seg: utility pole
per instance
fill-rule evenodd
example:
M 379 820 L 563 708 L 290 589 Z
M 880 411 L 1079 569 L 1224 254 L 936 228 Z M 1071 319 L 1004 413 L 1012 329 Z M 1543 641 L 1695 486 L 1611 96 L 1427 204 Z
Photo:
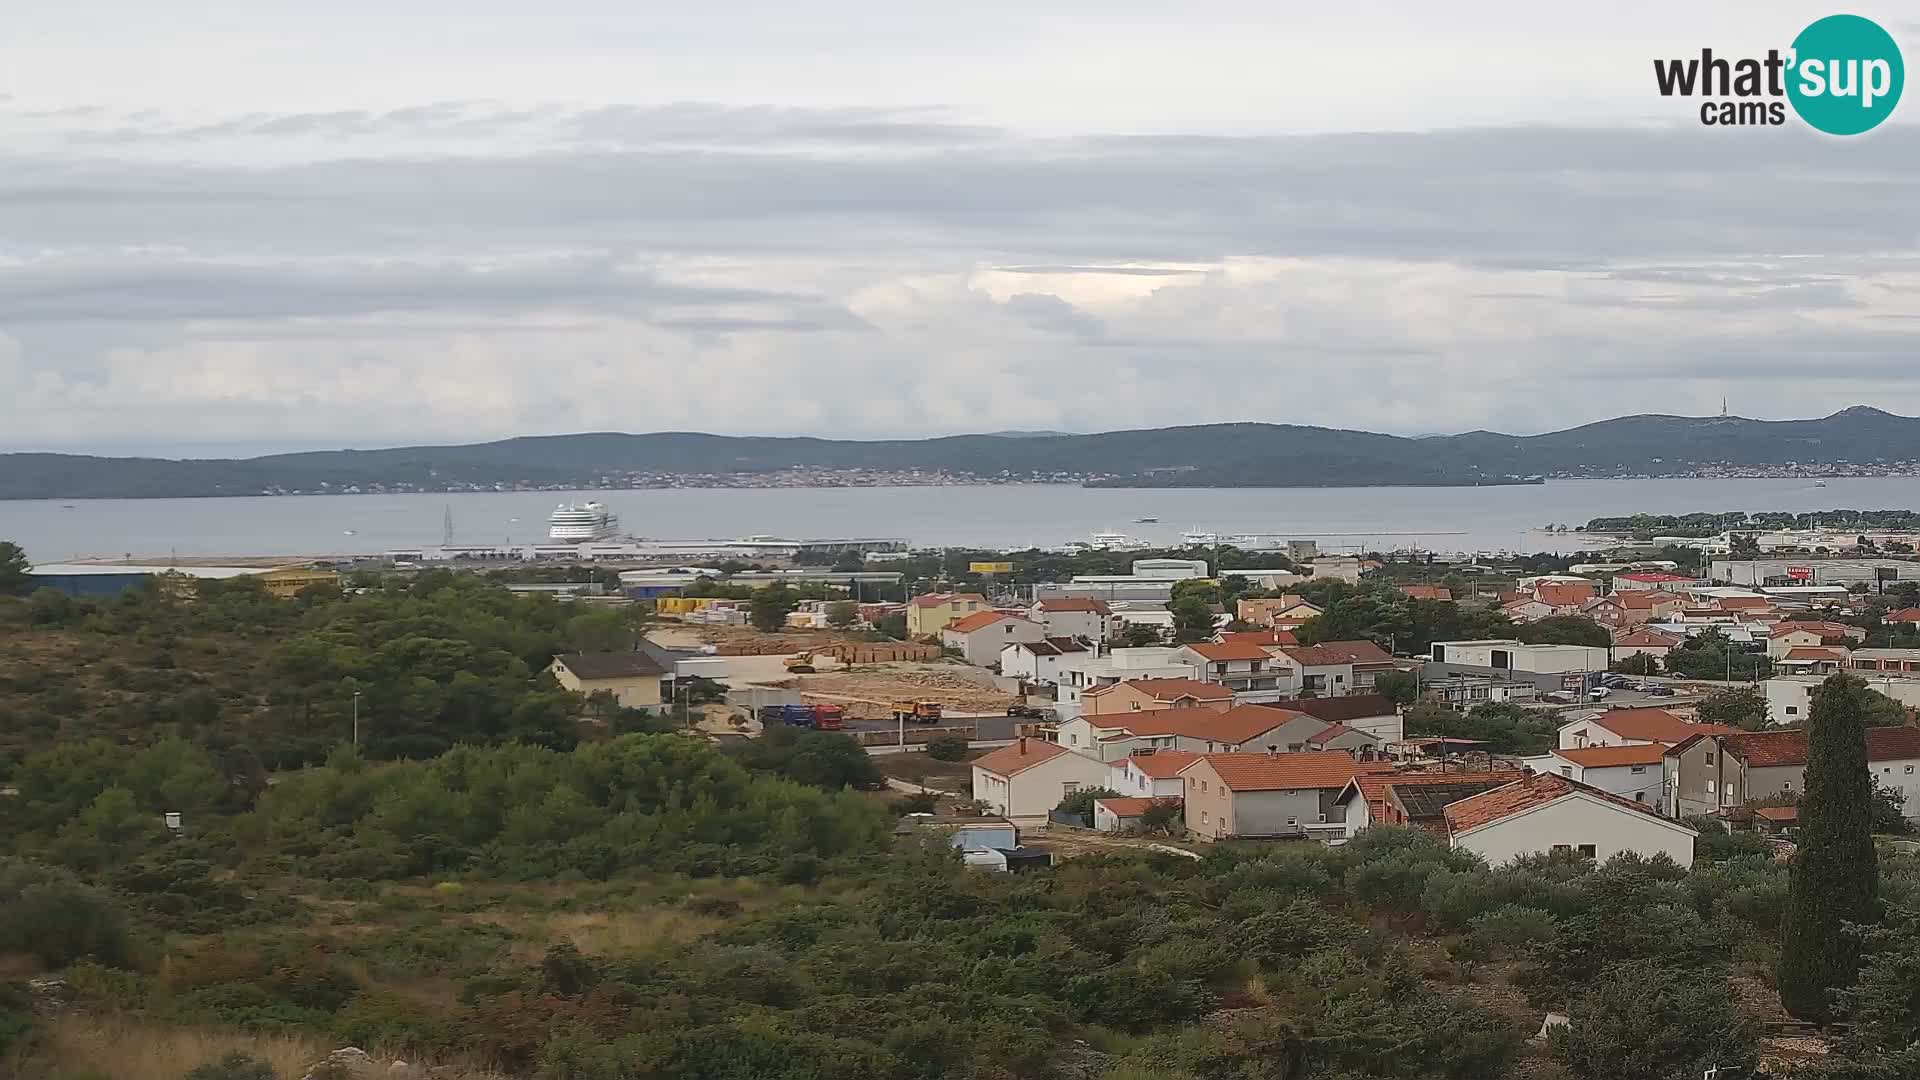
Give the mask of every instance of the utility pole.
M 355 747 L 359 747 L 359 703 L 361 696 L 361 691 L 355 690 L 352 696 L 352 742 Z

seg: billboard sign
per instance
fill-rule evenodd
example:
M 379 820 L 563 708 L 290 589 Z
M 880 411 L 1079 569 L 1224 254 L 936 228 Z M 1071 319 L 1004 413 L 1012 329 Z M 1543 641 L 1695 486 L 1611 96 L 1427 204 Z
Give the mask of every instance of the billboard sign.
M 1815 572 L 1811 566 L 1797 566 L 1791 565 L 1786 567 L 1786 575 L 1790 580 L 1803 582 L 1812 580 Z
M 1011 572 L 1013 567 L 1011 562 L 970 562 L 969 571 L 976 574 L 1002 574 Z

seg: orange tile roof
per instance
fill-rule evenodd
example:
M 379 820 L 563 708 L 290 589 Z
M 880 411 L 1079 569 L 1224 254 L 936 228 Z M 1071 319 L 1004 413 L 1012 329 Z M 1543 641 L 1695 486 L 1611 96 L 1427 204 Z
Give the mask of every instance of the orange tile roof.
M 1795 631 L 1815 634 L 1823 638 L 1832 637 L 1854 637 L 1865 638 L 1865 629 L 1851 625 L 1825 621 L 1788 620 L 1781 621 L 1770 633 L 1770 637 L 1779 637 Z M 1886 621 L 1895 621 L 1889 617 Z
M 1287 723 L 1303 714 L 1287 710 L 1255 705 L 1241 705 L 1222 712 L 1205 708 L 1181 708 L 1112 715 L 1096 715 L 1085 718 L 1094 726 L 1107 726 L 1106 721 L 1138 736 L 1173 735 L 1225 744 L 1239 744 Z
M 1105 600 L 1085 598 L 1049 598 L 1038 601 L 1035 606 L 1039 610 L 1047 612 L 1086 612 L 1102 614 L 1111 614 L 1111 609 Z
M 1780 822 L 1797 821 L 1797 806 L 1779 806 L 1777 807 L 1755 807 L 1752 812 L 1757 816 L 1771 821 Z
M 1135 680 L 1089 688 L 1083 692 L 1082 697 L 1096 696 L 1123 686 L 1131 687 L 1158 701 L 1171 701 L 1183 697 L 1193 697 L 1199 700 L 1215 701 L 1232 698 L 1232 692 L 1220 685 L 1182 678 L 1156 678 Z
M 1738 730 L 1724 725 L 1690 723 L 1666 710 L 1655 708 L 1624 708 L 1605 712 L 1588 720 L 1623 738 L 1675 744 L 1696 734 L 1729 734 Z
M 1320 642 L 1317 648 L 1334 651 L 1346 655 L 1351 663 L 1363 664 L 1392 663 L 1393 657 L 1376 643 L 1369 640 L 1359 639 Z
M 1411 599 L 1424 600 L 1451 601 L 1453 598 L 1450 589 L 1444 586 L 1422 585 L 1402 585 L 1398 590 Z
M 1721 610 L 1766 608 L 1771 606 L 1771 600 L 1764 596 L 1722 596 L 1716 598 L 1717 605 Z
M 1157 798 L 1137 797 L 1109 797 L 1095 800 L 1098 805 L 1102 806 L 1119 818 L 1138 817 L 1159 802 L 1178 806 L 1183 801 L 1179 797 L 1166 796 Z
M 1541 582 L 1536 585 L 1534 592 L 1535 598 L 1542 603 L 1555 607 L 1575 607 L 1593 598 L 1596 592 L 1594 584 L 1590 582 L 1578 583 L 1565 583 Z
M 1805 765 L 1807 754 L 1806 732 L 1803 728 L 1760 732 L 1744 732 L 1724 737 L 1721 742 L 1726 752 L 1742 759 L 1751 767 Z M 1869 727 L 1865 734 L 1868 761 L 1874 762 L 1920 760 L 1920 728 L 1908 726 Z
M 971 614 L 948 624 L 944 630 L 957 633 L 969 633 L 992 625 L 1003 619 L 1027 622 L 1031 621 L 1002 612 L 994 611 L 983 611 Z
M 1072 751 L 1058 744 L 1039 739 L 1022 737 L 1010 745 L 998 748 L 970 762 L 973 766 L 998 775 L 1008 777 Z
M 1225 786 L 1235 792 L 1343 788 L 1358 774 L 1353 759 L 1343 751 L 1312 752 L 1276 754 L 1252 753 L 1205 754 L 1202 759 L 1218 775 Z M 1200 766 L 1197 761 L 1189 770 Z
M 1233 642 L 1229 643 L 1198 642 L 1189 644 L 1185 647 L 1209 661 L 1215 662 L 1246 661 L 1250 660 L 1265 661 L 1271 658 L 1269 653 L 1258 644 Z
M 1569 794 L 1580 793 L 1664 821 L 1650 805 L 1633 801 L 1553 773 L 1541 773 L 1448 805 L 1444 812 L 1449 831 L 1456 834 L 1478 828 L 1513 815 L 1552 802 Z
M 1920 728 L 1908 726 L 1878 727 L 1867 729 L 1866 736 L 1869 761 L 1920 759 Z
M 1174 750 L 1157 750 L 1152 752 L 1132 754 L 1127 760 L 1144 775 L 1154 779 L 1171 779 L 1200 756 L 1198 753 Z
M 1920 607 L 1908 607 L 1889 612 L 1883 619 L 1884 622 L 1920 623 Z
M 1665 743 L 1652 743 L 1620 746 L 1595 747 L 1553 750 L 1554 755 L 1588 768 L 1660 764 L 1668 747 Z
M 1328 645 L 1283 647 L 1280 651 L 1303 666 L 1335 666 L 1353 663 L 1352 654 Z
M 956 601 L 972 601 L 980 603 L 986 603 L 984 596 L 976 593 L 941 593 L 937 594 L 926 594 L 914 597 L 910 602 L 914 607 L 935 607 Z
M 1683 639 L 1676 635 L 1648 628 L 1638 628 L 1615 638 L 1615 645 L 1640 646 L 1661 646 L 1672 647 L 1678 645 Z
M 1795 646 L 1790 648 L 1781 660 L 1786 661 L 1845 662 L 1847 653 L 1840 649 L 1811 646 Z
M 1347 734 L 1353 733 L 1358 730 L 1341 724 L 1335 723 L 1330 725 L 1320 732 L 1310 737 L 1309 742 L 1320 744 L 1327 743 Z
M 1252 644 L 1265 647 L 1274 646 L 1297 645 L 1298 641 L 1295 635 L 1289 631 L 1278 629 L 1224 632 L 1216 636 L 1220 644 Z

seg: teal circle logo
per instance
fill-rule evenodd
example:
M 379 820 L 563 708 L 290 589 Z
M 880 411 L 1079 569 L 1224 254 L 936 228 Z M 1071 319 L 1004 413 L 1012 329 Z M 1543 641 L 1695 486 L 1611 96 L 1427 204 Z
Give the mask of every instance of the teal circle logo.
M 1831 135 L 1856 135 L 1875 128 L 1892 113 L 1900 98 L 1904 82 L 1904 68 L 1898 44 L 1879 24 L 1860 16 L 1845 14 L 1824 17 L 1805 28 L 1793 41 L 1793 69 L 1786 93 L 1796 113 L 1810 126 Z

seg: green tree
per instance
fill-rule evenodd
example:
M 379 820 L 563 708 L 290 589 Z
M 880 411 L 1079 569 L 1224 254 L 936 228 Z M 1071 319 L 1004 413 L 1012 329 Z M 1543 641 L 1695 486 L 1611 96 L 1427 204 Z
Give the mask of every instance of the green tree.
M 1865 700 L 1864 723 L 1870 727 L 1893 726 L 1903 726 L 1908 720 L 1908 709 L 1896 700 L 1878 691 L 1869 689 Z
M 895 612 L 882 617 L 873 624 L 876 632 L 890 639 L 904 641 L 908 636 L 906 616 L 903 612 Z
M 1614 661 L 1610 669 L 1617 673 L 1639 676 L 1649 676 L 1659 673 L 1659 664 L 1652 655 L 1642 652 L 1635 652 Z
M 1777 979 L 1783 1006 L 1796 1017 L 1823 1023 L 1833 1019 L 1833 991 L 1852 985 L 1860 964 L 1861 943 L 1852 924 L 1873 924 L 1880 916 L 1878 866 L 1872 835 L 1872 791 L 1865 744 L 1866 683 L 1853 676 L 1835 674 L 1815 689 L 1808 723 L 1808 754 L 1803 791 L 1798 806 L 1799 847 L 1791 868 Z
M 1393 670 L 1379 672 L 1375 677 L 1375 691 L 1384 696 L 1397 705 L 1408 705 L 1413 703 L 1418 693 L 1419 677 L 1412 672 Z
M 1552 1049 L 1573 1076 L 1582 1080 L 1672 1080 L 1679 1077 L 1700 1077 L 1712 1066 L 1739 1077 L 1757 1062 L 1758 1029 L 1738 1010 L 1724 976 L 1708 978 L 1696 971 L 1681 971 L 1654 960 L 1609 965 L 1569 1009 L 1570 1025 L 1552 1032 Z
M 1215 632 L 1213 613 L 1205 601 L 1196 596 L 1190 594 L 1171 603 L 1168 609 L 1173 617 L 1173 643 L 1182 644 L 1211 640 Z
M 1607 628 L 1587 617 L 1579 615 L 1562 615 L 1550 617 L 1520 626 L 1516 632 L 1517 639 L 1530 644 L 1551 644 L 1608 647 L 1611 643 L 1611 636 Z
M 1090 820 L 1093 813 L 1093 803 L 1100 799 L 1118 797 L 1118 792 L 1104 787 L 1080 788 L 1064 796 L 1056 808 L 1062 812 L 1082 815 Z
M 798 607 L 799 600 L 783 581 L 753 591 L 749 604 L 749 620 L 754 627 L 764 632 L 773 633 L 785 628 L 787 616 Z
M 28 573 L 30 565 L 23 549 L 11 541 L 0 541 L 0 595 L 19 595 L 26 592 L 30 577 Z
M 935 760 L 953 762 L 965 760 L 969 752 L 968 740 L 962 736 L 954 734 L 948 734 L 935 737 L 926 743 L 926 753 Z
M 1905 816 L 1906 794 L 1901 788 L 1881 786 L 1877 778 L 1872 778 L 1872 829 L 1876 834 L 1906 836 L 1914 831 L 1913 822 Z
M 827 626 L 837 629 L 845 629 L 854 625 L 858 620 L 858 605 L 852 601 L 838 601 L 827 605 L 825 610 Z
M 57 861 L 83 870 L 96 871 L 120 865 L 167 841 L 166 831 L 159 815 L 140 808 L 132 792 L 119 786 L 105 790 L 73 820 L 59 830 L 49 851 Z
M 1163 634 L 1158 627 L 1142 623 L 1131 623 L 1124 626 L 1114 640 L 1114 646 L 1120 648 L 1137 648 L 1157 646 L 1164 643 Z
M 1759 689 L 1751 687 L 1732 687 L 1713 691 L 1696 706 L 1698 722 L 1721 724 L 1751 731 L 1761 730 L 1768 725 L 1768 706 L 1764 695 Z
M 1140 815 L 1140 829 L 1148 833 L 1170 833 L 1182 823 L 1183 814 L 1180 802 L 1172 799 L 1155 799 Z
M 634 649 L 637 635 L 625 611 L 611 607 L 584 613 L 569 619 L 566 625 L 566 634 L 569 642 L 576 651 L 586 653 L 611 652 L 628 652 Z
M 1729 549 L 1731 557 L 1735 559 L 1756 559 L 1760 557 L 1761 550 L 1756 536 L 1749 534 L 1733 536 L 1730 541 Z

